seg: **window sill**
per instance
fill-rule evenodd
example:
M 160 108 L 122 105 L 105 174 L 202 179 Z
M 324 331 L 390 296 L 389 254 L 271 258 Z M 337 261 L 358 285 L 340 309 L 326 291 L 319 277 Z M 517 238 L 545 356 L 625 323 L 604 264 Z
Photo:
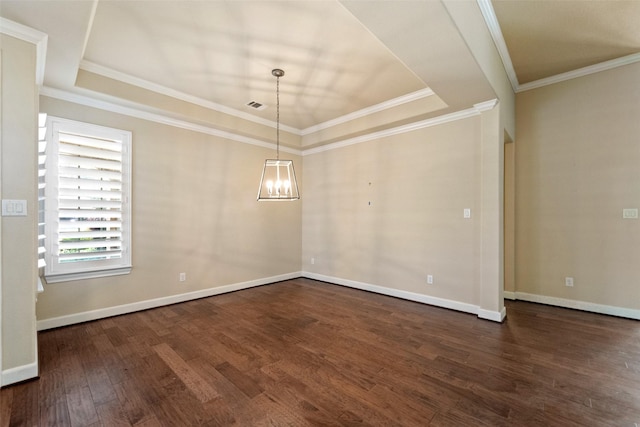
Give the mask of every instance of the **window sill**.
M 81 280 L 104 277 L 129 274 L 132 270 L 132 266 L 118 268 L 105 270 L 90 271 L 47 275 L 45 277 L 47 284 Z

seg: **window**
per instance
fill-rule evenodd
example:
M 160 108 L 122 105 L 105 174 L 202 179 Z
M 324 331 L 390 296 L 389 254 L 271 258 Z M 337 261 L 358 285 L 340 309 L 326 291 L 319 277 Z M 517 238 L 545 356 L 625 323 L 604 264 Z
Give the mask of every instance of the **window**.
M 38 292 L 42 292 L 43 288 L 41 277 L 46 264 L 45 255 L 46 251 L 45 244 L 46 239 L 45 226 L 45 191 L 46 183 L 45 179 L 46 171 L 46 126 L 47 118 L 45 113 L 38 114 L 38 265 Z
M 57 118 L 49 117 L 47 127 L 48 138 L 46 163 L 45 216 L 46 252 L 45 276 L 48 283 L 130 273 L 131 268 L 130 240 L 131 232 L 130 197 L 131 132 Z

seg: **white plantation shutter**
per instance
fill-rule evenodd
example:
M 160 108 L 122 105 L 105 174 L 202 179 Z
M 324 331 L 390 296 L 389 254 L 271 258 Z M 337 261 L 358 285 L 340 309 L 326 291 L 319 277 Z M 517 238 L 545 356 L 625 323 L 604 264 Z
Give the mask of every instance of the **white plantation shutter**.
M 40 113 L 38 117 L 38 262 L 37 266 L 38 270 L 38 291 L 43 291 L 43 286 L 40 278 L 46 265 L 45 256 L 46 249 L 45 246 L 46 237 L 45 226 L 45 189 L 46 183 L 45 179 L 46 171 L 46 125 L 47 119 L 46 114 Z
M 51 143 L 49 147 L 49 169 L 55 169 L 48 174 L 47 219 L 50 256 L 47 265 L 47 282 L 87 277 L 129 273 L 131 264 L 129 243 L 130 239 L 130 148 L 131 136 L 130 132 L 54 118 L 51 121 Z M 98 274 L 85 274 L 91 272 Z

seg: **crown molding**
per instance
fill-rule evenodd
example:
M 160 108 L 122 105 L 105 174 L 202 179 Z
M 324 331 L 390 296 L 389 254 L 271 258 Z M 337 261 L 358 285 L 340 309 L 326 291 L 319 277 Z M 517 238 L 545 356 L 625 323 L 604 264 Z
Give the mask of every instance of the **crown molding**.
M 369 141 L 388 137 L 426 128 L 479 115 L 483 111 L 475 107 L 471 108 L 416 122 L 356 137 L 317 147 L 309 149 L 303 149 L 302 154 L 304 156 L 332 150 Z
M 323 130 L 378 112 L 386 110 L 410 102 L 428 97 L 434 95 L 434 91 L 429 88 L 425 88 L 378 104 L 362 109 L 328 121 L 306 128 L 301 131 L 301 135 L 303 136 Z
M 600 63 L 545 78 L 519 85 L 515 92 L 521 92 L 561 82 L 616 68 L 622 66 L 632 64 L 640 61 L 640 52 Z
M 519 83 L 499 24 L 490 0 L 476 0 L 502 61 L 505 70 L 515 93 L 522 92 L 573 79 L 608 70 L 640 61 L 640 53 L 633 54 L 600 63 L 545 78 L 522 84 Z
M 83 90 L 71 91 L 45 86 L 41 86 L 40 95 L 119 114 L 196 132 L 210 135 L 246 144 L 272 149 L 276 149 L 276 144 L 253 138 L 248 137 L 183 119 L 169 116 L 164 111 L 157 109 L 152 109 L 146 106 L 117 98 L 106 96 L 110 99 L 97 99 L 90 90 Z M 297 149 L 281 146 L 280 150 L 294 155 L 303 156 L 318 153 L 421 129 L 471 117 L 479 115 L 483 111 L 495 107 L 497 100 L 496 99 L 477 104 L 470 108 L 417 122 L 356 137 L 309 149 Z
M 275 122 L 265 119 L 210 101 L 172 89 L 89 61 L 83 59 L 80 64 L 80 69 L 125 83 L 155 92 L 210 109 L 274 128 L 277 126 Z M 351 113 L 302 130 L 286 125 L 280 124 L 281 129 L 298 136 L 303 136 L 363 117 L 410 102 L 435 95 L 429 87 Z
M 480 9 L 503 64 L 503 66 L 511 84 L 513 91 L 517 92 L 519 84 L 508 50 L 507 46 L 494 10 L 490 0 L 477 0 L 477 3 Z
M 82 51 L 80 58 L 84 57 L 89 40 L 93 26 L 99 0 L 92 0 L 93 2 L 90 14 L 89 16 L 87 28 L 86 28 Z
M 38 86 L 42 86 L 44 81 L 44 77 L 46 62 L 46 58 L 48 42 L 48 35 L 42 32 L 27 26 L 23 25 L 2 17 L 0 17 L 0 33 L 8 35 L 33 44 L 36 46 L 36 68 L 35 81 Z
M 111 100 L 103 100 L 77 92 L 72 92 L 65 90 L 44 86 L 40 89 L 40 95 L 98 109 L 141 119 L 214 136 L 243 143 L 270 149 L 276 149 L 276 144 L 253 138 L 248 137 L 186 120 L 180 118 L 170 117 L 160 110 L 152 109 L 139 104 L 114 98 Z M 280 151 L 296 155 L 301 155 L 301 150 L 281 146 Z
M 278 127 L 276 122 L 258 117 L 251 114 L 210 101 L 155 83 L 85 60 L 81 60 L 80 69 L 112 79 L 145 89 L 206 108 L 253 122 L 274 128 Z M 296 135 L 302 134 L 299 129 L 286 125 L 280 124 L 281 129 Z
M 498 98 L 475 104 L 472 106 L 479 112 L 481 112 L 493 109 L 498 103 Z

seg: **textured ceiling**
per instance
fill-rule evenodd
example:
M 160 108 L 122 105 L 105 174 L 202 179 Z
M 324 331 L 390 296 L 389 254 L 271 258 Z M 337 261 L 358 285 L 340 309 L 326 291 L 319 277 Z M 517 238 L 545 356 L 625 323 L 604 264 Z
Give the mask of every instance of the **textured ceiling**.
M 479 14 L 483 4 L 494 10 L 502 32 L 493 37 L 504 38 L 519 84 L 640 52 L 640 0 L 626 1 L 397 0 L 195 1 L 173 0 L 123 1 L 101 0 L 0 0 L 0 16 L 49 34 L 44 83 L 46 87 L 77 91 L 77 75 L 89 72 L 217 109 L 221 108 L 268 121 L 275 121 L 275 80 L 270 69 L 283 68 L 287 74 L 281 79 L 282 124 L 301 131 L 347 115 L 371 110 L 401 98 L 428 97 L 431 92 L 442 100 L 437 108 L 419 114 L 444 114 L 495 98 L 495 94 L 452 18 L 449 8 L 463 1 Z M 99 86 L 85 88 L 113 99 L 119 95 Z M 252 100 L 269 106 L 260 112 L 244 106 Z
M 493 7 L 509 52 L 512 63 L 520 84 L 527 83 L 640 52 L 640 0 L 624 1 L 616 0 L 610 1 L 532 1 L 492 0 Z

